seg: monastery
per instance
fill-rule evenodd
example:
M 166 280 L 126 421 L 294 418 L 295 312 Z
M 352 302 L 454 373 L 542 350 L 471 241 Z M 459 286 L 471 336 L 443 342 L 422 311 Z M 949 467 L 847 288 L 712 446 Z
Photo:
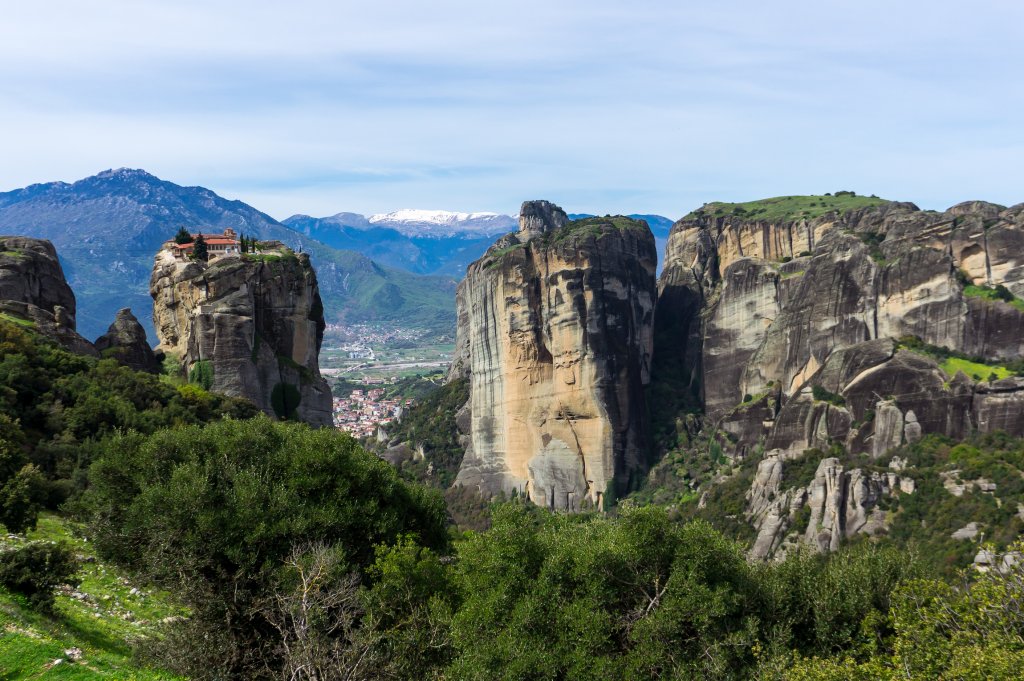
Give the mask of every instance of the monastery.
M 192 253 L 195 239 L 202 236 L 207 245 L 209 262 L 224 256 L 240 253 L 240 242 L 234 229 L 226 228 L 222 234 L 192 233 L 193 242 L 178 244 L 173 239 L 165 242 L 163 248 L 171 250 L 176 260 L 186 260 Z

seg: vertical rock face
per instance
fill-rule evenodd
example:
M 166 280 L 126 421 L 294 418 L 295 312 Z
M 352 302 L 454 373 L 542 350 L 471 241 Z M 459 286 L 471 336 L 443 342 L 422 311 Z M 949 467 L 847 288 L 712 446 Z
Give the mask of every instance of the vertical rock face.
M 795 452 L 836 439 L 857 452 L 882 452 L 933 431 L 959 438 L 974 429 L 1006 428 L 1014 434 L 1024 434 L 1024 414 L 1016 381 L 989 382 L 990 374 L 950 377 L 922 347 L 943 347 L 994 366 L 1019 358 L 1024 352 L 1024 305 L 997 297 L 1024 296 L 1024 205 L 1008 208 L 972 201 L 940 213 L 921 211 L 911 204 L 890 203 L 812 219 L 768 221 L 696 211 L 673 226 L 660 285 L 658 327 L 672 330 L 656 353 L 677 354 L 700 393 L 708 419 L 737 436 L 740 452 L 763 440 L 771 447 Z M 771 396 L 773 413 L 758 412 L 754 424 L 744 398 Z
M 158 349 L 179 359 L 186 375 L 218 392 L 250 399 L 269 416 L 300 420 L 323 427 L 331 424 L 331 391 L 319 372 L 318 356 L 325 326 L 316 275 L 305 254 L 296 255 L 284 247 L 274 247 L 257 256 L 225 256 L 210 264 L 178 260 L 167 250 L 161 250 L 156 257 L 149 290 L 154 300 L 154 321 L 160 342 Z
M 674 383 L 690 385 L 704 411 L 704 425 L 735 459 L 758 456 L 756 476 L 747 498 L 747 518 L 757 531 L 751 554 L 766 558 L 798 540 L 828 552 L 846 537 L 883 530 L 888 518 L 878 502 L 889 494 L 914 493 L 914 480 L 903 473 L 866 473 L 822 454 L 837 444 L 847 453 L 884 461 L 888 451 L 934 432 L 959 439 L 975 431 L 1024 435 L 1024 377 L 1004 376 L 1002 365 L 1020 360 L 1024 345 L 1024 204 L 1008 208 L 982 202 L 961 203 L 942 213 L 920 210 L 911 204 L 874 201 L 878 204 L 812 218 L 757 219 L 749 209 L 710 204 L 678 221 L 670 234 L 659 290 L 655 359 L 684 373 Z M 822 458 L 813 482 L 785 485 L 787 463 L 812 449 Z M 959 363 L 944 361 L 951 354 Z
M 501 237 L 482 259 L 472 264 L 459 288 L 457 346 L 451 374 L 470 378 L 470 403 L 462 418 L 468 447 L 456 483 L 476 488 L 488 496 L 501 492 L 525 494 L 538 505 L 575 511 L 589 503 L 599 507 L 637 482 L 647 468 L 646 415 L 643 390 L 649 379 L 655 299 L 656 254 L 653 237 L 646 223 L 625 218 L 594 218 L 570 222 L 560 208 L 545 201 L 523 203 L 519 232 Z
M 38 331 L 52 338 L 69 350 L 82 354 L 96 355 L 94 347 L 76 332 L 76 299 L 67 282 L 53 245 L 46 240 L 15 236 L 0 237 L 0 312 L 32 324 Z

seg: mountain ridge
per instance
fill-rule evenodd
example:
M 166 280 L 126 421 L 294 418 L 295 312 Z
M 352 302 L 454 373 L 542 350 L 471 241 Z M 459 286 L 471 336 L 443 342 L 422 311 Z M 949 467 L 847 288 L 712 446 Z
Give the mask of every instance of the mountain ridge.
M 153 259 L 161 244 L 183 226 L 215 230 L 230 227 L 254 237 L 281 241 L 298 252 L 309 252 L 320 276 L 328 321 L 336 323 L 382 322 L 424 326 L 442 332 L 454 327 L 454 281 L 444 277 L 426 277 L 374 263 L 362 254 L 331 247 L 293 229 L 242 201 L 227 199 L 204 187 L 176 185 L 140 169 L 109 169 L 72 183 L 62 182 L 39 183 L 0 194 L 0 232 L 49 239 L 57 249 L 69 281 L 79 298 L 79 325 L 84 336 L 95 337 L 103 333 L 120 308 L 133 307 L 154 338 L 147 287 Z

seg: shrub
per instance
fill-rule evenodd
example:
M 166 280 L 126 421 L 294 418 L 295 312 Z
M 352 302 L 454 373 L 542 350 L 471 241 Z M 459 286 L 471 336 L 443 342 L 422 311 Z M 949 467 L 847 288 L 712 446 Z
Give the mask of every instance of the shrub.
M 47 542 L 32 542 L 15 549 L 0 553 L 0 584 L 12 591 L 26 596 L 33 606 L 45 612 L 52 612 L 55 588 L 65 584 L 76 586 L 79 582 L 77 575 L 79 564 L 73 553 L 64 545 Z
M 207 360 L 201 360 L 194 363 L 189 373 L 189 382 L 196 384 L 208 391 L 212 388 L 214 372 L 211 362 Z
M 813 398 L 817 401 L 827 402 L 837 406 L 841 406 L 845 405 L 845 398 L 838 394 L 834 393 L 819 385 L 812 386 L 812 392 Z
M 23 533 L 35 527 L 42 504 L 46 496 L 45 480 L 36 466 L 28 463 L 0 487 L 0 523 L 13 533 Z
M 271 395 L 271 403 L 275 413 L 280 419 L 285 420 L 294 419 L 298 407 L 301 400 L 301 395 L 297 387 L 289 383 L 282 382 L 277 384 L 273 389 Z

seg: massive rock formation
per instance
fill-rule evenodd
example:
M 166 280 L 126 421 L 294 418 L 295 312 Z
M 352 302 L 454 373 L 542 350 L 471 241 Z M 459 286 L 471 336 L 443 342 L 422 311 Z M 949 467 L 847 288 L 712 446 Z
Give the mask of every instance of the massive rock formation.
M 128 308 L 122 308 L 117 314 L 107 333 L 97 339 L 95 343 L 96 350 L 104 357 L 111 357 L 134 370 L 156 373 L 162 369 L 161 359 L 149 345 L 144 328 Z
M 31 324 L 36 330 L 53 339 L 66 348 L 79 354 L 96 355 L 94 346 L 76 332 L 76 302 L 74 294 L 67 283 L 55 250 L 50 241 L 17 236 L 0 237 L 0 313 Z
M 560 208 L 546 201 L 523 203 L 519 231 L 502 237 L 480 260 L 472 264 L 458 290 L 458 323 L 456 356 L 450 376 L 470 379 L 470 401 L 458 420 L 466 435 L 467 449 L 456 484 L 474 487 L 486 495 L 517 492 L 548 508 L 577 510 L 589 503 L 599 507 L 639 482 L 647 467 L 646 412 L 643 390 L 649 379 L 655 297 L 656 254 L 653 237 L 645 222 L 619 217 L 570 221 Z
M 250 399 L 267 414 L 323 426 L 331 425 L 331 391 L 319 372 L 318 357 L 325 326 L 316 275 L 306 254 L 295 254 L 282 246 L 265 251 L 260 255 L 224 256 L 210 264 L 179 259 L 167 248 L 157 254 L 149 289 L 154 301 L 154 320 L 160 342 L 158 349 L 178 358 L 186 375 L 218 392 Z
M 976 430 L 1024 435 L 1024 378 L 1003 376 L 1002 365 L 1021 360 L 1024 344 L 1024 204 L 1008 208 L 980 202 L 962 203 L 942 213 L 920 210 L 912 204 L 877 202 L 842 213 L 829 212 L 814 218 L 762 219 L 714 203 L 683 218 L 672 228 L 659 287 L 657 361 L 666 355 L 704 408 L 705 431 L 725 434 L 725 446 L 738 459 L 764 451 L 760 479 L 771 480 L 771 469 L 811 448 L 828 449 L 835 442 L 851 453 L 881 458 L 888 450 L 933 432 L 960 438 Z M 838 538 L 876 526 L 868 516 L 878 495 L 900 486 L 896 480 L 872 480 L 857 470 L 845 471 L 833 461 L 818 486 L 810 491 L 772 489 L 773 503 L 759 506 L 756 488 L 748 495 L 750 515 L 759 532 L 754 554 L 764 556 L 779 547 L 784 532 L 804 503 L 813 505 L 815 514 L 804 539 L 821 548 L 833 548 Z

